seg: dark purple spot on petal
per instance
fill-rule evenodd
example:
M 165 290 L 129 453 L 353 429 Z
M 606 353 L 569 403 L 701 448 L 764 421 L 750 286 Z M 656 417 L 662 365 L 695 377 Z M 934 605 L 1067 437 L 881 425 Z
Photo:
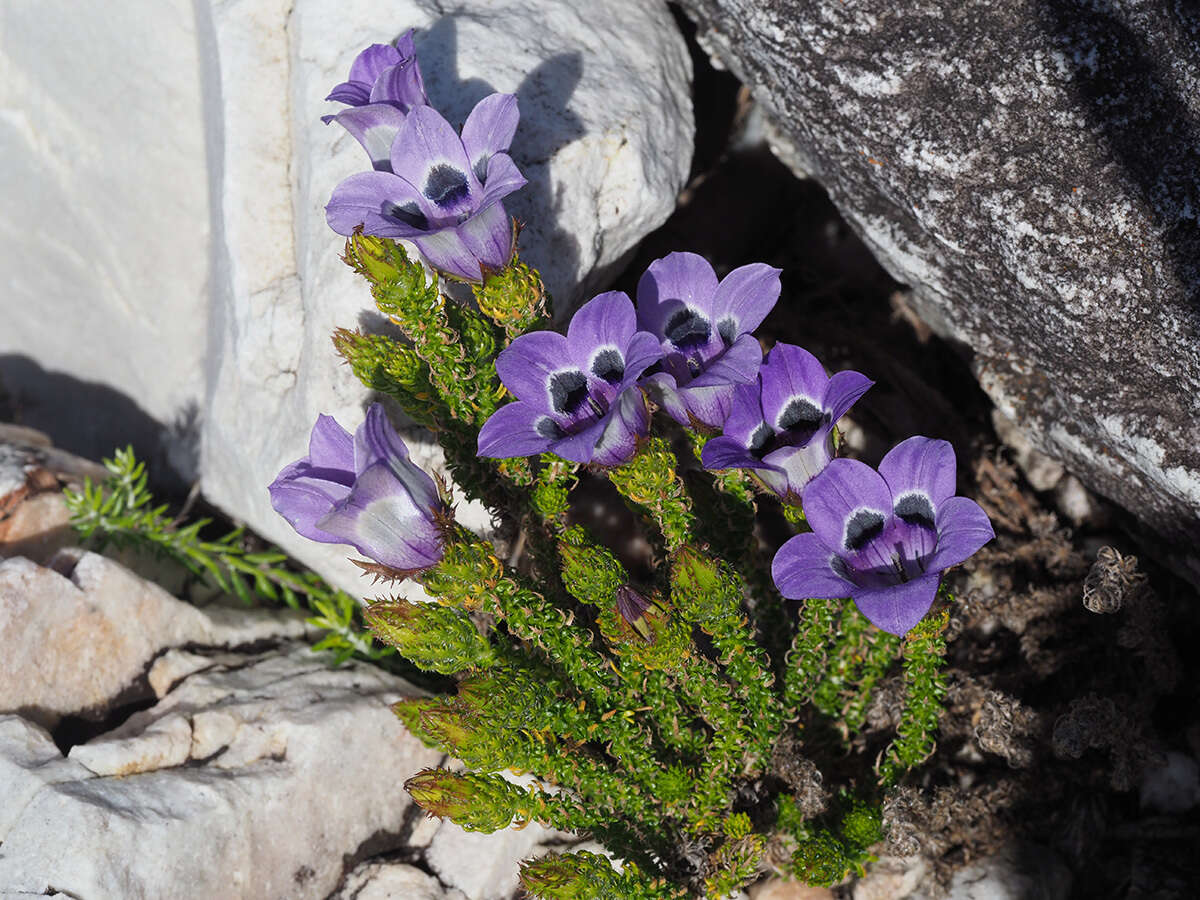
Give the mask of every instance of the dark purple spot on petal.
M 779 416 L 777 422 L 777 428 L 781 431 L 795 430 L 799 432 L 812 433 L 821 424 L 823 417 L 823 412 L 814 405 L 809 399 L 802 397 L 793 397 L 787 404 Z
M 685 353 L 705 345 L 708 341 L 712 331 L 709 321 L 694 310 L 684 308 L 673 313 L 667 322 L 664 331 L 666 336 L 676 348 Z
M 490 154 L 483 154 L 474 164 L 473 171 L 482 185 L 486 182 L 486 176 L 487 166 L 490 159 Z
M 440 208 L 447 209 L 456 205 L 468 195 L 469 189 L 467 178 L 464 173 L 445 163 L 434 166 L 430 171 L 423 190 L 425 196 Z
M 840 577 L 854 584 L 854 581 L 850 568 L 846 561 L 835 555 L 829 561 L 831 569 Z
M 717 327 L 718 333 L 726 347 L 732 346 L 736 339 L 738 331 L 738 323 L 732 316 L 727 316 L 719 321 Z
M 759 456 L 766 451 L 773 435 L 773 433 L 769 426 L 765 422 L 759 424 L 750 437 L 746 448 L 755 456 Z
M 854 512 L 846 524 L 844 543 L 845 549 L 852 551 L 858 551 L 883 531 L 885 519 L 878 511 L 866 509 L 859 509 Z
M 618 384 L 624 376 L 625 368 L 623 358 L 617 350 L 609 348 L 603 350 L 592 359 L 591 371 L 595 376 L 611 384 Z
M 560 414 L 573 415 L 588 398 L 587 380 L 583 373 L 577 370 L 569 370 L 556 373 L 550 378 L 549 389 L 553 409 Z
M 411 201 L 401 206 L 393 203 L 385 202 L 381 211 L 384 216 L 395 219 L 414 228 L 428 229 L 428 221 L 415 202 Z
M 926 526 L 931 529 L 935 529 L 935 517 L 933 507 L 929 498 L 925 494 L 916 492 L 903 495 L 895 501 L 894 508 L 895 515 L 907 523 Z
M 544 416 L 535 422 L 535 431 L 542 437 L 552 440 L 557 440 L 564 437 L 564 432 L 554 420 L 548 416 Z

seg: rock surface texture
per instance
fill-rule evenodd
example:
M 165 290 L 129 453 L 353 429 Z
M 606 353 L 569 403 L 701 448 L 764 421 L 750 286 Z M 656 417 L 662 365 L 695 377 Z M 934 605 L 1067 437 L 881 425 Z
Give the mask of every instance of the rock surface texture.
M 1163 540 L 1159 548 L 1197 581 L 1200 571 L 1194 547 L 1200 535 L 1200 94 L 1200 13 L 1187 4 L 1165 2 L 1095 4 L 1065 0 L 887 3 L 882 0 L 683 0 L 699 23 L 701 41 L 746 82 L 771 115 L 788 164 L 817 178 L 892 275 L 912 286 L 917 310 L 942 335 L 969 344 L 978 380 L 1007 417 L 1090 487 L 1127 508 Z
M 133 715 L 116 730 L 71 748 L 65 761 L 47 733 L 18 717 L 0 717 L 0 783 L 6 798 L 0 836 L 0 892 L 62 893 L 79 898 L 124 897 L 326 897 L 339 885 L 346 862 L 389 840 L 396 845 L 410 802 L 399 786 L 412 772 L 441 758 L 400 729 L 388 704 L 412 689 L 399 679 L 360 663 L 333 669 L 304 645 L 288 645 L 256 656 L 218 656 L 178 681 L 158 680 L 165 693 L 153 707 Z M 155 664 L 163 666 L 176 651 L 170 651 Z
M 475 102 L 493 90 L 517 93 L 522 119 L 511 153 L 530 181 L 507 208 L 527 224 L 520 241 L 526 258 L 541 269 L 561 311 L 592 295 L 641 237 L 667 218 L 688 173 L 693 135 L 688 51 L 665 3 L 621 0 L 600 4 L 499 0 L 465 10 L 433 0 L 322 0 L 165 0 L 151 11 L 83 9 L 64 0 L 49 0 L 33 9 L 0 11 L 0 145 L 7 163 L 0 178 L 8 202 L 0 215 L 9 239 L 0 254 L 12 314 L 0 339 L 0 380 L 26 422 L 50 430 L 59 445 L 96 458 L 133 439 L 145 455 L 163 435 L 172 464 L 186 479 L 199 475 L 210 499 L 345 587 L 361 584 L 343 549 L 298 539 L 270 508 L 265 487 L 283 464 L 303 454 L 315 415 L 328 412 L 352 430 L 361 420 L 366 393 L 334 354 L 328 337 L 335 326 L 378 327 L 367 290 L 338 260 L 342 240 L 327 228 L 323 208 L 339 179 L 368 167 L 361 148 L 338 127 L 318 118 L 341 107 L 323 99 L 364 45 L 393 39 L 411 26 L 430 98 L 457 126 Z M 426 438 L 413 432 L 414 457 L 436 467 L 441 456 Z M 69 233 L 47 219 L 50 208 L 73 210 Z M 76 64 L 66 47 L 95 44 L 85 65 Z M 483 510 L 462 508 L 464 522 L 485 526 Z

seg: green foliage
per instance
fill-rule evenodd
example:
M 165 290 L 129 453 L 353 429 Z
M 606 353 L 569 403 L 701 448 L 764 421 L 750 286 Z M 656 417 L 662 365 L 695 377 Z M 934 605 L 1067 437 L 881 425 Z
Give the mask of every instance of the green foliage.
M 345 592 L 332 588 L 313 572 L 296 572 L 286 566 L 287 555 L 275 548 L 253 551 L 244 546 L 242 529 L 236 529 L 212 541 L 201 535 L 212 522 L 201 518 L 181 528 L 169 517 L 166 505 L 155 505 L 147 484 L 146 468 L 128 447 L 103 462 L 110 475 L 100 486 L 86 479 L 81 492 L 65 489 L 64 495 L 73 526 L 81 539 L 99 551 L 106 546 L 129 547 L 173 560 L 198 579 L 246 603 L 282 604 L 311 612 L 307 622 L 325 633 L 314 649 L 331 651 L 338 662 L 355 657 L 377 662 L 394 652 L 389 648 L 375 644 L 370 634 L 358 624 L 358 603 Z
M 570 854 L 551 854 L 540 859 L 523 863 L 521 870 L 521 885 L 530 896 L 542 900 L 681 900 L 689 895 L 681 886 L 673 886 L 661 879 L 653 879 L 643 875 L 636 865 L 627 862 L 619 873 L 605 856 L 585 851 Z
M 479 309 L 497 325 L 503 328 L 510 339 L 537 327 L 550 317 L 550 303 L 538 272 L 519 260 L 515 258 L 506 269 L 496 273 L 490 273 L 484 283 L 473 287 L 474 296 Z
M 946 650 L 944 635 L 949 619 L 949 609 L 943 609 L 927 616 L 906 637 L 903 644 L 903 661 L 905 692 L 904 708 L 897 736 L 887 751 L 880 767 L 881 781 L 889 784 L 895 781 L 903 770 L 915 767 L 932 755 L 936 745 L 935 734 L 946 691 L 945 678 L 941 671 Z
M 815 600 L 784 606 L 753 528 L 759 502 L 754 479 L 743 472 L 703 472 L 694 464 L 707 437 L 673 425 L 645 439 L 629 463 L 602 473 L 642 520 L 652 549 L 648 570 L 627 565 L 572 518 L 571 496 L 580 466 L 554 457 L 492 461 L 475 456 L 478 428 L 507 399 L 493 368 L 497 353 L 519 334 L 549 326 L 546 296 L 537 272 L 518 261 L 473 287 L 474 305 L 454 300 L 392 241 L 355 234 L 346 244 L 346 261 L 369 282 L 376 306 L 398 329 L 400 337 L 338 330 L 334 345 L 364 384 L 391 397 L 438 438 L 458 488 L 494 511 L 524 551 L 505 563 L 491 544 L 456 526 L 448 526 L 442 560 L 415 576 L 434 603 L 382 598 L 360 614 L 384 643 L 424 670 L 455 679 L 452 692 L 398 702 L 393 710 L 417 738 L 462 762 L 469 771 L 426 770 L 405 785 L 421 808 L 485 832 L 532 822 L 594 834 L 624 862 L 619 868 L 596 854 L 553 855 L 522 865 L 522 884 L 532 897 L 668 900 L 728 896 L 770 870 L 825 885 L 862 871 L 880 834 L 880 796 L 860 792 L 882 789 L 930 754 L 942 697 L 943 615 L 921 625 L 902 646 L 906 704 L 896 739 L 883 755 L 878 788 L 872 766 L 880 740 L 858 738 L 876 687 L 896 663 L 898 641 L 873 629 L 847 600 Z M 357 634 L 357 605 L 335 592 L 304 597 L 338 635 Z M 803 782 L 811 766 L 836 775 L 832 802 L 822 812 Z M 532 787 L 517 787 L 500 774 L 505 770 L 534 776 Z M 782 512 L 797 529 L 807 528 L 798 505 Z M 683 465 L 670 448 L 691 446 Z
M 689 497 L 676 471 L 677 460 L 661 437 L 647 438 L 632 460 L 624 465 L 607 471 L 608 478 L 623 496 L 650 515 L 662 533 L 668 552 L 674 552 L 690 541 L 694 522 L 694 515 Z
M 850 873 L 862 874 L 866 863 L 871 859 L 869 848 L 883 838 L 881 809 L 847 792 L 838 797 L 832 810 L 815 822 L 805 821 L 793 797 L 781 796 L 778 802 L 777 828 L 794 840 L 795 844 L 788 867 L 791 874 L 810 885 L 829 886 L 840 882 Z

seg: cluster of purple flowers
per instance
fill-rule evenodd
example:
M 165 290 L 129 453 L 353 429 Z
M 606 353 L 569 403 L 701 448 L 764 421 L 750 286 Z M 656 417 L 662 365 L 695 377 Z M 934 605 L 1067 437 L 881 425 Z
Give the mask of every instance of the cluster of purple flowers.
M 764 264 L 743 265 L 719 280 L 710 264 L 695 254 L 677 251 L 652 263 L 637 285 L 636 304 L 623 292 L 602 293 L 578 309 L 564 335 L 544 330 L 518 337 L 496 358 L 497 375 L 515 399 L 490 417 L 478 435 L 478 455 L 497 459 L 552 453 L 572 462 L 610 467 L 630 461 L 650 427 L 650 400 L 680 424 L 710 435 L 700 457 L 706 469 L 745 469 L 785 504 L 802 505 L 811 531 L 793 537 L 779 551 L 771 568 L 781 594 L 792 599 L 851 597 L 866 617 L 885 631 L 903 635 L 929 611 L 945 569 L 966 559 L 994 536 L 986 515 L 974 501 L 954 495 L 956 461 L 948 442 L 913 436 L 890 450 L 877 471 L 856 460 L 834 458 L 835 424 L 874 383 L 856 371 L 827 372 L 814 355 L 795 345 L 777 343 L 765 360 L 754 332 L 781 295 L 779 270 Z M 515 97 L 496 93 L 477 104 L 458 136 L 426 100 L 409 33 L 394 45 L 373 45 L 357 57 L 348 79 L 328 96 L 350 107 L 326 120 L 339 122 L 370 154 L 375 170 L 352 176 L 338 186 L 328 207 L 329 224 L 344 235 L 363 225 L 368 234 L 412 240 L 435 268 L 475 282 L 512 257 L 512 232 L 499 199 L 525 183 L 506 152 L 518 122 Z M 315 540 L 350 544 L 382 565 L 404 572 L 427 567 L 442 558 L 445 509 L 430 478 L 410 463 L 406 448 L 376 403 L 353 438 L 325 415 L 313 427 L 309 455 L 285 468 L 270 488 L 273 505 L 300 533 Z
M 518 125 L 517 97 L 498 93 L 483 98 L 468 115 L 460 135 L 429 103 L 409 32 L 392 44 L 374 44 L 357 55 L 347 81 L 336 86 L 326 99 L 349 104 L 342 112 L 322 117 L 326 123 L 337 122 L 364 147 L 373 169 L 350 176 L 336 187 L 326 208 L 328 225 L 338 234 L 351 235 L 360 226 L 367 235 L 412 241 L 431 267 L 463 281 L 478 282 L 508 264 L 514 252 L 514 232 L 501 200 L 527 183 L 507 152 Z

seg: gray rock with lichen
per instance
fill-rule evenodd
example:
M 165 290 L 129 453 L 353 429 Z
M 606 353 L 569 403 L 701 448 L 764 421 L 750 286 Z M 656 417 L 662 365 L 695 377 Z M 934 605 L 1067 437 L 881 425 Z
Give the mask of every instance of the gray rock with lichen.
M 1160 548 L 1200 578 L 1194 547 L 1200 535 L 1200 183 L 1200 14 L 1187 5 L 1166 2 L 1090 4 L 1066 0 L 887 3 L 880 0 L 831 4 L 805 0 L 685 0 L 684 6 L 700 23 L 704 44 L 745 81 L 772 116 L 780 139 L 790 141 L 788 163 L 822 181 L 843 213 L 895 278 L 912 285 L 919 313 L 941 334 L 970 345 L 976 375 L 993 400 L 1041 449 L 1064 462 L 1086 485 L 1131 510 L 1164 540 Z

